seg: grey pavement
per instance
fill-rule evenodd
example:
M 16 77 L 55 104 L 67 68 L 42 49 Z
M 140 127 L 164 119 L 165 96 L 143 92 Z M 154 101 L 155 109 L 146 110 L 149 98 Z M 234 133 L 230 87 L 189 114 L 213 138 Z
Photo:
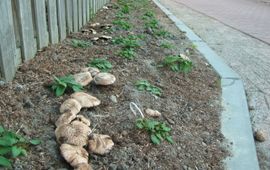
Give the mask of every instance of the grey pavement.
M 250 111 L 253 130 L 262 129 L 267 131 L 268 135 L 268 141 L 261 143 L 256 143 L 257 152 L 259 159 L 261 169 L 264 170 L 270 169 L 270 138 L 269 140 L 270 132 L 270 59 L 270 48 L 269 44 L 265 43 L 239 31 L 211 17 L 206 16 L 200 12 L 195 11 L 183 4 L 176 0 L 159 0 L 163 5 L 170 9 L 172 13 L 192 29 L 203 40 L 236 72 L 240 75 L 244 83 Z M 252 1 L 256 0 L 249 0 Z

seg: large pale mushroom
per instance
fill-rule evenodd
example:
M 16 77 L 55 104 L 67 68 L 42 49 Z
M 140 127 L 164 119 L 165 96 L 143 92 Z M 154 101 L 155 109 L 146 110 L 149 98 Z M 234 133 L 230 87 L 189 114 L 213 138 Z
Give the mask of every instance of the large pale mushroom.
M 57 141 L 61 144 L 65 143 L 77 146 L 83 146 L 87 145 L 88 137 L 91 133 L 92 132 L 90 128 L 85 124 L 82 122 L 75 120 L 69 124 L 65 124 L 60 126 L 56 128 L 55 133 Z
M 159 111 L 150 109 L 149 108 L 145 110 L 146 114 L 152 117 L 160 117 L 161 115 L 161 113 Z
M 88 126 L 92 125 L 91 124 L 90 120 L 86 118 L 82 115 L 78 115 L 76 116 L 76 120 L 77 120 L 87 125 Z
M 90 73 L 88 72 L 83 72 L 81 73 L 75 74 L 74 77 L 75 81 L 81 85 L 81 86 L 85 86 L 89 84 L 93 79 Z
M 101 103 L 100 100 L 99 100 L 95 97 L 83 92 L 76 92 L 72 94 L 71 97 L 72 98 L 78 101 L 83 108 L 88 108 L 96 106 L 100 104 Z
M 67 99 L 60 107 L 60 113 L 64 113 L 69 112 L 75 115 L 79 113 L 82 107 L 80 103 L 77 100 L 73 99 Z
M 90 72 L 91 76 L 94 77 L 99 73 L 100 73 L 100 70 L 98 68 L 92 67 L 88 67 L 81 69 L 81 71 L 86 72 Z
M 101 73 L 97 74 L 94 78 L 94 82 L 98 85 L 109 85 L 113 84 L 116 80 L 115 76 L 109 73 Z
M 89 154 L 88 153 L 84 148 L 80 146 L 76 146 L 68 144 L 64 143 L 66 144 L 62 144 L 60 148 L 61 152 L 61 154 L 64 158 L 71 166 L 75 168 L 79 168 L 83 166 L 85 166 L 85 164 L 88 164 L 88 158 Z
M 80 163 L 82 164 L 79 164 L 75 170 L 93 170 L 91 166 L 91 165 L 84 163 Z
M 91 138 L 88 142 L 88 148 L 90 152 L 94 152 L 93 153 L 102 155 L 107 153 L 111 150 L 114 145 L 114 144 L 110 136 L 106 135 L 97 134 L 93 134 L 93 136 Z
M 57 127 L 61 125 L 68 124 L 73 121 L 76 117 L 76 114 L 74 114 L 70 112 L 65 112 L 67 113 L 62 114 L 58 119 L 55 124 Z

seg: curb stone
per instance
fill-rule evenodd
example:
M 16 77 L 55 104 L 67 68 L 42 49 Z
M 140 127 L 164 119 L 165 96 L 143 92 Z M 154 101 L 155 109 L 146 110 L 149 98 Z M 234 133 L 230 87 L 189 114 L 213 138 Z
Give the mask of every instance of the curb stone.
M 185 32 L 190 41 L 196 46 L 198 50 L 212 66 L 219 75 L 221 79 L 222 95 L 222 104 L 223 110 L 221 114 L 221 131 L 230 146 L 229 148 L 231 155 L 224 160 L 225 168 L 231 170 L 260 170 L 259 166 L 254 139 L 253 137 L 252 128 L 250 121 L 250 117 L 243 83 L 239 75 L 233 71 L 230 67 L 226 65 L 224 61 L 200 38 L 187 26 L 175 16 L 157 0 L 153 0 L 154 3 L 171 19 L 180 30 Z

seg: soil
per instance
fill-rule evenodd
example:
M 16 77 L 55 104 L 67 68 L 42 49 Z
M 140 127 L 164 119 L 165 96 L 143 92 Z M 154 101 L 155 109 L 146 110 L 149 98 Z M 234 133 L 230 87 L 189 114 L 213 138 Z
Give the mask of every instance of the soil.
M 94 169 L 115 169 L 119 170 L 134 169 L 216 169 L 224 169 L 222 161 L 227 155 L 227 151 L 222 147 L 223 137 L 220 131 L 220 79 L 210 66 L 206 62 L 185 37 L 184 33 L 179 31 L 174 25 L 154 4 L 150 3 L 146 8 L 151 9 L 155 12 L 161 26 L 166 30 L 170 32 L 170 36 L 165 38 L 155 36 L 144 29 L 144 21 L 140 18 L 146 9 L 140 8 L 132 10 L 128 21 L 132 23 L 133 27 L 131 31 L 118 30 L 114 25 L 111 30 L 97 29 L 97 35 L 89 34 L 85 32 L 74 33 L 63 42 L 46 48 L 39 52 L 34 59 L 20 66 L 15 78 L 12 82 L 0 86 L 0 121 L 6 128 L 11 129 L 27 136 L 42 139 L 42 144 L 29 148 L 28 157 L 21 157 L 14 160 L 13 169 L 72 169 L 59 154 L 59 146 L 54 137 L 55 122 L 60 115 L 59 107 L 63 101 L 69 97 L 71 92 L 57 98 L 50 89 L 44 86 L 54 75 L 59 76 L 77 73 L 93 58 L 106 57 L 113 64 L 113 68 L 110 72 L 117 77 L 117 81 L 114 85 L 105 87 L 92 84 L 83 89 L 102 101 L 100 106 L 89 109 L 84 109 L 79 113 L 91 119 L 91 126 L 98 133 L 110 135 L 115 144 L 111 152 L 103 156 L 90 154 L 90 161 Z M 136 129 L 135 124 L 136 117 L 132 113 L 129 107 L 130 102 L 134 102 L 143 110 L 150 108 L 161 111 L 162 115 L 158 120 L 166 122 L 172 129 L 174 144 L 163 142 L 159 145 L 152 144 L 147 133 Z M 93 37 L 100 35 L 108 35 L 113 37 L 124 36 L 130 34 L 138 34 L 146 36 L 140 42 L 140 46 L 136 51 L 137 55 L 132 61 L 117 56 L 120 47 L 111 43 L 111 41 L 102 40 L 95 42 L 89 48 L 75 48 L 70 45 L 73 38 L 89 41 Z M 194 66 L 191 72 L 187 74 L 173 72 L 167 68 L 161 68 L 157 67 L 164 57 L 172 54 L 177 55 L 185 52 L 191 59 Z M 89 30 L 91 23 L 111 24 L 118 10 L 117 6 L 113 2 L 108 10 L 100 10 L 92 21 L 85 26 L 83 30 Z M 144 78 L 162 89 L 162 96 L 158 97 L 146 92 L 139 92 L 133 83 Z M 174 44 L 174 49 L 164 49 L 159 46 L 164 41 Z M 116 97 L 117 102 L 110 99 Z

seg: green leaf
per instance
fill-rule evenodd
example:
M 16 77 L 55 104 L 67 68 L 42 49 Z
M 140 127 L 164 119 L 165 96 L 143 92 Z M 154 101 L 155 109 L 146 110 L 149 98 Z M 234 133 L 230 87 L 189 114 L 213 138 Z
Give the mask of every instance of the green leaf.
M 5 136 L 1 138 L 0 139 L 0 146 L 12 146 L 12 145 L 17 143 L 18 140 L 9 136 Z
M 171 136 L 168 136 L 164 139 L 167 139 L 165 140 L 172 144 L 174 143 L 174 142 Z
M 55 93 L 56 91 L 56 96 L 58 97 L 64 94 L 64 93 L 66 89 L 65 87 L 59 86 L 57 87 Z
M 5 132 L 5 131 L 4 127 L 0 125 L 0 134 L 4 132 Z
M 9 160 L 2 156 L 0 156 L 0 165 L 4 167 L 11 168 L 11 162 Z
M 39 145 L 41 142 L 41 140 L 37 139 L 33 139 L 29 141 L 32 145 Z
M 159 139 L 159 140 L 163 140 L 163 138 L 160 133 L 156 133 L 156 135 L 155 133 L 156 137 L 160 138 Z
M 12 146 L 11 150 L 12 154 L 13 159 L 14 158 L 18 157 L 21 153 L 22 152 L 22 148 L 16 146 Z
M 0 147 L 0 155 L 4 155 L 10 152 L 11 151 L 11 147 Z
M 82 86 L 79 86 L 75 85 L 73 86 L 72 87 L 73 91 L 77 92 L 82 90 Z
M 151 137 L 151 141 L 155 144 L 160 144 L 160 140 L 159 139 L 155 134 L 151 134 L 150 139 Z

